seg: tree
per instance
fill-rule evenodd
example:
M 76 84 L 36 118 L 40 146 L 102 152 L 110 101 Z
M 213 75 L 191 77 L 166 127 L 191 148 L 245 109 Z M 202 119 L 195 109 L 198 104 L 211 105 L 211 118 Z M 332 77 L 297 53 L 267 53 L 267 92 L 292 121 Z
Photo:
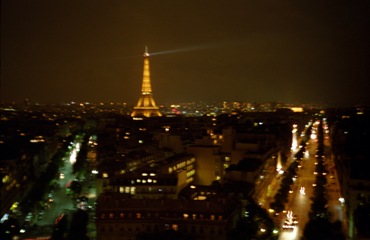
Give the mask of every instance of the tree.
M 51 240 L 64 240 L 67 229 L 68 223 L 67 216 L 64 214 L 62 214 L 55 220 L 53 228 Z
M 69 240 L 83 240 L 88 239 L 87 234 L 88 214 L 86 211 L 79 209 L 72 215 L 72 218 L 69 230 L 68 237 Z
M 305 240 L 345 240 L 345 237 L 342 231 L 341 232 L 341 227 L 338 228 L 338 222 L 333 223 L 333 224 L 328 221 L 330 220 L 323 218 L 317 218 L 315 219 L 311 219 L 306 225 L 303 232 Z
M 254 202 L 250 202 L 246 207 L 246 216 L 240 219 L 237 224 L 236 228 L 229 234 L 229 239 L 268 239 L 274 239 L 273 232 L 275 226 L 273 221 L 270 217 L 266 210 L 262 208 Z M 263 228 L 266 230 L 262 235 L 259 229 Z
M 13 237 L 19 233 L 19 225 L 18 221 L 14 218 L 12 217 L 10 217 L 2 223 L 0 225 L 0 239 L 8 240 L 13 239 Z
M 70 185 L 69 187 L 71 190 L 75 195 L 79 195 L 81 193 L 82 189 L 81 183 L 79 181 L 75 180 L 73 180 Z

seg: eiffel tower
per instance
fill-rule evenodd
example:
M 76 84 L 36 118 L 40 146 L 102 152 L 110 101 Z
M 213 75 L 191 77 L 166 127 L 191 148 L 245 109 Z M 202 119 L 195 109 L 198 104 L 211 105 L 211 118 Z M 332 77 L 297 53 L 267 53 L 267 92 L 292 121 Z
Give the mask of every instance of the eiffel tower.
M 144 60 L 143 78 L 142 82 L 142 86 L 141 95 L 136 106 L 135 106 L 133 111 L 131 114 L 132 117 L 151 117 L 162 116 L 162 115 L 159 110 L 155 103 L 152 93 L 150 78 L 149 61 L 149 55 L 147 47 L 145 47 Z

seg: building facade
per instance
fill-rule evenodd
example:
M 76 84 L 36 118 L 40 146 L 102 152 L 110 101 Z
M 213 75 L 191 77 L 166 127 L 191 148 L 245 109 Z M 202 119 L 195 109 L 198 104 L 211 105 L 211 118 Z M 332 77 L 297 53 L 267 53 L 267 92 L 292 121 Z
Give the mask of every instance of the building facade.
M 227 235 L 230 230 L 234 228 L 241 215 L 241 203 L 237 199 L 228 197 L 219 197 L 202 201 L 192 201 L 180 199 L 127 199 L 118 194 L 113 194 L 105 193 L 100 196 L 98 200 L 97 213 L 97 240 L 106 239 L 119 240 L 117 239 L 136 240 L 140 236 L 147 236 L 147 239 L 154 239 L 149 237 L 158 237 L 162 235 L 166 232 L 171 231 L 181 236 L 187 236 L 193 239 L 227 239 Z

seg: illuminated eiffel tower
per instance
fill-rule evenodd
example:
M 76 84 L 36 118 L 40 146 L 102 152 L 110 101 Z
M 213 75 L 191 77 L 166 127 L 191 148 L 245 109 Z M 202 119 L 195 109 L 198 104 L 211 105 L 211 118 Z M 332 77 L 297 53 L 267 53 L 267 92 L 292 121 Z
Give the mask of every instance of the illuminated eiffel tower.
M 155 103 L 152 93 L 150 78 L 149 61 L 149 55 L 147 47 L 145 49 L 144 58 L 144 62 L 143 77 L 141 95 L 136 106 L 135 106 L 133 111 L 131 114 L 132 117 L 149 117 L 162 116 L 162 115 L 159 110 Z

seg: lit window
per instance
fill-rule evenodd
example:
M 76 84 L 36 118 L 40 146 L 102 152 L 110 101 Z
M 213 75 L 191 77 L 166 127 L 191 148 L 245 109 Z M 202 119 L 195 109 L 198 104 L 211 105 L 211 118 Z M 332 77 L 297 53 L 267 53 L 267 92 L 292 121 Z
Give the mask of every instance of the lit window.
M 191 183 L 193 181 L 193 177 L 191 177 L 186 180 L 187 183 Z
M 215 220 L 215 215 L 211 215 L 210 218 L 210 220 Z
M 188 214 L 184 213 L 183 215 L 184 219 L 186 219 L 190 216 Z
M 141 213 L 137 213 L 136 216 L 137 219 L 140 219 L 141 217 Z
M 108 178 L 108 173 L 104 172 L 103 174 L 103 178 Z

